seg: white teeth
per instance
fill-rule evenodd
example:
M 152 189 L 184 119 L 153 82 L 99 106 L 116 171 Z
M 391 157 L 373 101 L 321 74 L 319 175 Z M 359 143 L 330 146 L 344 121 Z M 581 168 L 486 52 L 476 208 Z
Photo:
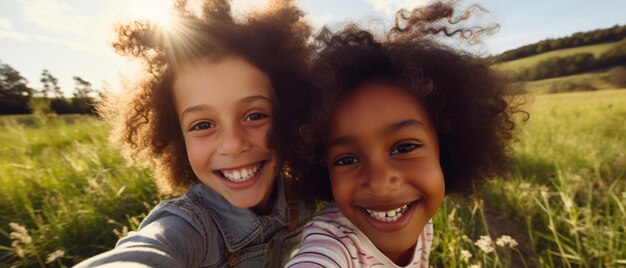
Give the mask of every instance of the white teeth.
M 398 208 L 387 211 L 374 211 L 369 209 L 365 209 L 370 215 L 371 216 L 377 220 L 385 222 L 394 222 L 401 218 L 403 214 L 408 208 L 408 204 L 406 204 Z
M 235 182 L 242 182 L 246 181 L 252 177 L 257 173 L 260 168 L 261 164 L 257 164 L 253 167 L 249 168 L 244 168 L 237 170 L 222 170 L 220 171 L 223 176 L 229 180 Z

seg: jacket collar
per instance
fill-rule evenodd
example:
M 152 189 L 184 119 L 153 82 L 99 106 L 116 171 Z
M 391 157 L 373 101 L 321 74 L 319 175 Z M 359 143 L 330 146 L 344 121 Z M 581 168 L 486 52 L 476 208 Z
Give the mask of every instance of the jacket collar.
M 289 223 L 289 213 L 286 200 L 285 201 L 284 185 L 282 176 L 278 176 L 273 187 L 273 191 L 277 191 L 275 200 L 271 214 L 259 216 L 247 208 L 238 208 L 233 206 L 221 196 L 203 183 L 199 183 L 190 188 L 186 195 L 189 198 L 195 203 L 207 209 L 223 236 L 227 249 L 232 252 L 240 249 L 259 237 L 263 233 L 264 225 L 271 224 L 271 220 L 275 220 L 282 225 L 287 226 Z

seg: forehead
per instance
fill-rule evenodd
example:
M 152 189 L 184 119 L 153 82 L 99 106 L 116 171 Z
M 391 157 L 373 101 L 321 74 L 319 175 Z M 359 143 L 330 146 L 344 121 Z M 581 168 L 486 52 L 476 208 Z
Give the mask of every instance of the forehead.
M 428 115 L 424 106 L 420 100 L 410 93 L 394 85 L 380 84 L 366 84 L 355 89 L 342 98 L 342 99 L 333 111 L 330 120 L 330 139 L 342 136 L 359 136 L 368 133 L 375 133 L 378 135 L 391 124 L 407 120 L 414 120 L 423 124 L 423 128 L 430 133 L 434 132 Z
M 217 58 L 209 57 L 199 58 L 194 60 L 182 62 L 174 67 L 173 86 L 183 86 L 191 84 L 196 84 L 198 80 L 202 82 L 221 81 L 236 77 L 240 78 L 234 80 L 248 80 L 253 79 L 262 80 L 269 79 L 265 73 L 244 58 L 236 55 L 230 55 Z
M 176 70 L 173 83 L 173 93 L 176 105 L 179 111 L 187 106 L 203 104 L 213 104 L 217 105 L 237 100 L 254 95 L 260 95 L 272 100 L 274 99 L 274 94 L 269 77 L 263 72 L 244 59 L 236 56 L 229 56 L 218 60 L 204 59 L 199 59 L 181 64 Z

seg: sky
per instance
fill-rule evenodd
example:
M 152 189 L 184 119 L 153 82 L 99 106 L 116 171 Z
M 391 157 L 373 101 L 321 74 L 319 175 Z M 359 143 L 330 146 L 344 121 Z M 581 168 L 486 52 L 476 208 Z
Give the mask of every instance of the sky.
M 29 82 L 29 86 L 36 89 L 41 88 L 40 80 L 42 71 L 46 69 L 59 80 L 61 87 L 69 97 L 74 87 L 73 76 L 78 76 L 92 83 L 96 89 L 107 88 L 118 91 L 126 81 L 131 81 L 140 73 L 141 67 L 138 63 L 116 54 L 111 47 L 114 36 L 115 24 L 149 16 L 153 17 L 172 2 L 168 0 L 0 0 L 0 62 L 9 65 L 20 72 Z M 578 32 L 626 24 L 626 0 L 600 0 L 596 1 L 582 0 L 464 0 L 460 6 L 465 7 L 475 3 L 479 4 L 490 12 L 480 15 L 481 20 L 500 24 L 500 30 L 492 36 L 484 38 L 482 45 L 470 49 L 481 55 L 492 55 L 549 38 L 563 37 Z M 427 4 L 431 0 L 300 0 L 296 2 L 306 13 L 306 18 L 319 30 L 324 24 L 336 28 L 350 21 L 373 27 L 390 24 L 394 13 L 401 8 L 410 8 Z M 232 0 L 235 15 L 266 5 L 268 0 Z

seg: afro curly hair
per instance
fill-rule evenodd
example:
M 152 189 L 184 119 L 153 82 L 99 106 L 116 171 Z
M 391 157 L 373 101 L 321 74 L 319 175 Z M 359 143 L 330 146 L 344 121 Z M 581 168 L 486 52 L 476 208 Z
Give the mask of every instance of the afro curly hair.
M 483 180 L 504 175 L 512 162 L 508 152 L 514 137 L 515 123 L 513 119 L 513 113 L 526 114 L 506 96 L 507 81 L 491 69 L 488 61 L 437 42 L 436 36 L 452 37 L 459 36 L 467 42 L 475 42 L 481 34 L 488 34 L 497 29 L 497 25 L 490 27 L 462 27 L 473 12 L 485 11 L 479 6 L 472 6 L 459 15 L 455 16 L 455 3 L 439 2 L 410 11 L 402 10 L 396 13 L 395 25 L 384 38 L 377 38 L 370 32 L 351 24 L 335 34 L 325 27 L 317 36 L 318 55 L 312 66 L 311 77 L 315 88 L 312 100 L 314 109 L 309 111 L 307 124 L 299 126 L 302 140 L 289 158 L 294 176 L 298 178 L 299 194 L 311 204 L 321 201 L 332 201 L 332 195 L 329 174 L 324 160 L 326 155 L 325 147 L 329 131 L 329 118 L 333 110 L 348 93 L 367 83 L 381 83 L 393 85 L 409 92 L 423 101 L 438 136 L 440 160 L 448 193 L 468 197 Z

